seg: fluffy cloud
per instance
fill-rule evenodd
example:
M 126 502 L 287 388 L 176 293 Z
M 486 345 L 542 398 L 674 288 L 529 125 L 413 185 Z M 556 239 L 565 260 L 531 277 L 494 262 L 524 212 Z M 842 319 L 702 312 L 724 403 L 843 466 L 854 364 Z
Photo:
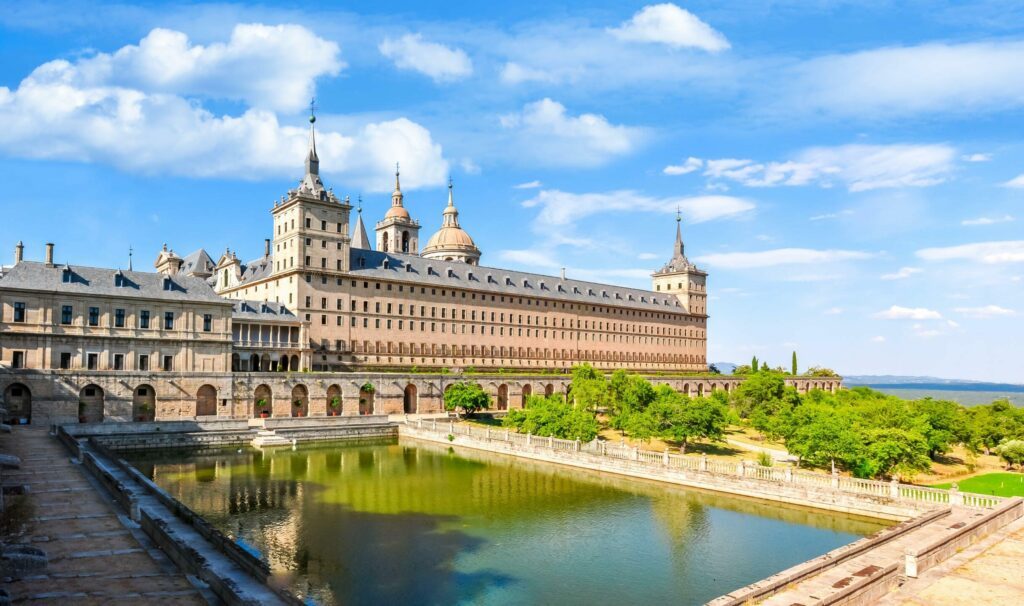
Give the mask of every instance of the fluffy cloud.
M 911 308 L 894 305 L 887 310 L 881 311 L 873 314 L 873 318 L 892 320 L 938 320 L 943 318 L 939 312 L 925 308 Z
M 747 159 L 725 159 L 707 160 L 704 175 L 713 180 L 731 180 L 749 187 L 796 186 L 814 184 L 829 188 L 836 183 L 844 184 L 850 191 L 864 191 L 883 188 L 929 186 L 943 182 L 953 170 L 956 153 L 954 148 L 943 144 L 923 145 L 902 144 L 890 145 L 851 144 L 837 147 L 816 147 L 805 150 L 792 160 L 762 163 Z
M 1024 174 L 1021 174 L 1008 181 L 1003 184 L 1005 187 L 1014 188 L 1024 188 Z
M 609 192 L 579 194 L 554 190 L 543 190 L 534 197 L 524 202 L 523 206 L 530 208 L 536 207 L 541 209 L 536 221 L 537 225 L 547 228 L 571 224 L 584 217 L 604 212 L 631 211 L 642 211 L 668 214 L 680 209 L 686 222 L 697 223 L 738 216 L 753 210 L 755 204 L 744 199 L 727 196 L 709 196 L 662 198 L 654 198 L 628 190 Z
M 557 82 L 560 78 L 550 72 L 540 69 L 528 67 L 515 62 L 507 62 L 502 69 L 500 74 L 500 78 L 504 83 L 513 85 L 528 82 L 533 82 L 550 83 Z
M 318 37 L 304 27 L 293 25 L 240 24 L 235 26 L 229 41 L 205 46 L 192 44 L 185 33 L 160 28 L 152 30 L 138 45 L 128 45 L 112 53 L 101 53 L 74 61 L 57 60 L 39 66 L 28 79 L 34 82 L 64 85 L 87 102 L 91 91 L 106 89 L 126 89 L 148 94 L 156 93 L 240 100 L 252 107 L 290 111 L 302 108 L 313 95 L 315 78 L 337 74 L 344 66 L 338 45 Z
M 989 162 L 992 158 L 992 153 L 974 153 L 972 154 L 966 154 L 960 157 L 963 161 L 972 163 Z
M 979 307 L 957 307 L 954 311 L 968 317 L 984 319 L 998 317 L 1006 317 L 1016 315 L 1016 311 L 995 305 L 988 305 Z
M 898 116 L 943 111 L 969 112 L 981 109 L 1020 107 L 1024 98 L 1024 42 L 983 42 L 959 44 L 925 44 L 916 46 L 882 48 L 846 54 L 825 56 L 805 62 L 796 68 L 790 91 L 780 102 L 787 110 L 822 111 L 840 115 Z
M 471 60 L 463 50 L 449 47 L 436 43 L 424 41 L 420 34 L 407 34 L 397 39 L 386 38 L 379 44 L 378 49 L 384 56 L 390 59 L 401 69 L 412 70 L 425 74 L 437 82 L 453 81 L 467 77 L 472 74 L 473 69 Z
M 881 280 L 899 280 L 908 278 L 915 274 L 922 272 L 922 269 L 913 267 L 902 267 L 896 272 L 881 275 Z
M 1000 241 L 984 242 L 946 247 L 938 247 L 921 249 L 916 252 L 917 257 L 930 261 L 943 261 L 960 260 L 988 264 L 1019 263 L 1024 262 L 1024 239 L 1015 241 Z
M 578 116 L 570 116 L 563 105 L 548 98 L 525 105 L 521 112 L 501 116 L 500 124 L 519 140 L 519 144 L 530 151 L 530 156 L 553 164 L 576 166 L 595 166 L 603 164 L 615 157 L 628 154 L 636 150 L 647 137 L 646 131 L 641 128 L 612 124 L 602 115 L 585 113 Z
M 668 165 L 663 170 L 663 174 L 675 176 L 687 174 L 695 171 L 699 169 L 703 166 L 703 162 L 701 159 L 693 157 L 689 157 L 681 165 Z
M 801 248 L 783 248 L 756 252 L 715 253 L 699 256 L 696 260 L 707 265 L 727 269 L 743 269 L 760 268 L 784 265 L 794 265 L 821 264 L 869 259 L 876 255 L 867 252 L 846 250 L 820 250 Z M 813 276 L 813 280 L 806 281 L 818 281 L 825 276 Z
M 1000 217 L 980 217 L 972 219 L 966 219 L 960 222 L 963 226 L 985 226 L 1000 223 L 1012 222 L 1016 219 L 1012 216 L 1007 214 Z
M 512 187 L 515 189 L 534 189 L 542 187 L 542 182 L 538 180 L 534 180 L 527 182 L 521 183 Z
M 13 90 L 0 86 L 0 151 L 24 157 L 104 163 L 142 173 L 249 179 L 299 176 L 307 142 L 307 128 L 282 125 L 268 106 L 286 109 L 303 106 L 313 91 L 315 77 L 341 68 L 336 46 L 297 26 L 237 25 L 229 43 L 192 47 L 182 33 L 154 29 L 138 46 L 128 46 L 110 55 L 98 55 L 75 62 L 55 61 L 39 66 Z M 388 190 L 393 163 L 399 159 L 407 171 L 407 187 L 442 184 L 449 167 L 439 146 L 424 127 L 404 118 L 359 125 L 344 133 L 324 129 L 318 133 L 318 148 L 324 173 L 342 176 L 351 184 L 375 191 Z M 237 116 L 213 114 L 197 102 L 193 95 L 240 100 L 254 105 Z
M 609 29 L 611 34 L 622 40 L 664 44 L 676 48 L 698 48 L 712 53 L 728 49 L 730 45 L 723 35 L 688 11 L 670 3 L 646 6 L 617 28 Z

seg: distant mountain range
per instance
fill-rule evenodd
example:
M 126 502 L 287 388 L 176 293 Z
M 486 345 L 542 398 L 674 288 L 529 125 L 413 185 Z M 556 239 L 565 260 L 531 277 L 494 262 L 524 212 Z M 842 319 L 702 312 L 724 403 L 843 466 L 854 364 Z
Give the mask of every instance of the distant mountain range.
M 926 376 L 886 375 L 844 375 L 844 384 L 849 387 L 854 386 L 884 387 L 892 389 L 920 389 L 942 391 L 974 391 L 997 392 L 1024 392 L 1024 384 L 1016 384 L 950 379 Z M 713 364 L 724 374 L 732 374 L 737 364 L 726 362 L 717 362 Z

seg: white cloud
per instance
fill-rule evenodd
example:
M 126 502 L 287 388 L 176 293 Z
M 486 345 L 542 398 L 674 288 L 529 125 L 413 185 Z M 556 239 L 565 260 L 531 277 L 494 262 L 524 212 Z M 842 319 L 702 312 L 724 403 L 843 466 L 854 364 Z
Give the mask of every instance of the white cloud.
M 968 317 L 984 319 L 998 317 L 1006 317 L 1016 315 L 1016 311 L 1011 309 L 1005 308 L 995 305 L 988 305 L 979 307 L 957 307 L 954 311 Z
M 921 273 L 923 270 L 919 268 L 911 267 L 902 267 L 896 272 L 881 275 L 881 280 L 899 280 L 908 278 L 915 274 Z
M 75 61 L 55 60 L 40 66 L 21 85 L 63 86 L 67 98 L 51 100 L 56 104 L 68 106 L 88 104 L 99 95 L 131 90 L 146 94 L 166 94 L 240 100 L 252 107 L 290 111 L 302 109 L 313 95 L 315 78 L 338 74 L 344 66 L 337 43 L 320 38 L 306 28 L 296 25 L 239 24 L 235 26 L 228 42 L 204 45 L 192 44 L 185 33 L 160 28 L 154 29 L 136 45 L 128 45 L 112 53 L 101 53 Z
M 470 158 L 463 158 L 458 162 L 463 171 L 469 174 L 473 175 L 480 174 L 481 168 L 477 163 Z
M 992 153 L 974 153 L 972 154 L 966 154 L 961 157 L 962 161 L 973 163 L 989 162 L 992 158 Z
M 938 320 L 943 318 L 939 312 L 925 308 L 911 308 L 893 305 L 889 309 L 875 313 L 872 317 L 880 319 L 895 320 L 901 320 L 905 319 L 914 320 Z
M 512 85 L 528 82 L 553 83 L 561 79 L 555 75 L 544 70 L 525 66 L 515 62 L 507 62 L 502 69 L 500 76 L 501 82 Z
M 182 33 L 154 29 L 138 46 L 128 46 L 109 55 L 98 55 L 74 62 L 54 61 L 38 67 L 13 90 L 0 86 L 0 151 L 24 157 L 104 163 L 134 172 L 247 179 L 299 177 L 308 139 L 307 127 L 282 125 L 269 107 L 300 108 L 312 93 L 315 77 L 336 72 L 341 66 L 336 46 L 297 26 L 237 25 L 229 42 L 200 46 L 190 45 Z M 427 129 L 405 117 L 352 126 L 341 132 L 323 128 L 316 135 L 323 173 L 345 177 L 346 182 L 375 192 L 389 190 L 394 161 L 401 161 L 406 171 L 405 185 L 410 188 L 443 183 L 449 167 Z M 255 103 L 237 116 L 215 114 L 203 107 L 194 95 Z M 329 115 L 320 123 L 331 123 Z
M 913 332 L 916 336 L 924 338 L 930 338 L 942 335 L 942 331 L 931 327 L 926 327 L 920 324 L 914 324 L 912 327 Z
M 762 163 L 747 159 L 729 159 L 707 160 L 704 175 L 712 179 L 727 179 L 751 187 L 796 186 L 815 184 L 824 187 L 830 187 L 837 183 L 843 184 L 851 191 L 863 191 L 882 188 L 930 186 L 943 182 L 954 169 L 955 149 L 945 144 L 905 144 L 883 145 L 850 144 L 842 146 L 809 148 L 798 154 L 794 160 Z
M 893 47 L 820 57 L 797 66 L 789 92 L 780 99 L 780 107 L 789 112 L 827 112 L 840 115 L 896 117 L 921 113 L 952 111 L 967 113 L 981 109 L 1020 107 L 1024 98 L 1024 42 L 982 42 L 959 44 L 934 43 L 908 47 Z
M 699 169 L 703 166 L 703 162 L 701 159 L 693 157 L 689 157 L 681 165 L 668 165 L 663 170 L 663 174 L 675 176 L 687 174 L 695 171 Z
M 826 315 L 840 315 L 844 312 L 843 308 L 839 307 L 832 307 L 822 312 Z
M 875 336 L 871 338 L 871 341 L 875 343 L 882 343 L 886 342 L 886 338 L 883 336 L 878 335 L 880 336 Z
M 527 182 L 522 183 L 512 186 L 516 189 L 534 189 L 542 187 L 542 182 L 538 180 L 535 180 Z
M 808 221 L 818 221 L 836 219 L 854 214 L 852 210 L 848 209 L 843 210 L 838 212 L 832 213 L 828 213 L 816 215 L 809 217 Z
M 667 214 L 674 213 L 678 207 L 681 211 L 686 223 L 697 223 L 742 215 L 754 209 L 755 205 L 745 199 L 726 196 L 707 196 L 668 198 L 654 198 L 628 190 L 608 192 L 579 194 L 552 190 L 541 190 L 535 197 L 523 202 L 523 206 L 542 208 L 536 220 L 537 225 L 547 228 L 571 224 L 584 217 L 603 212 L 632 211 L 643 211 Z
M 713 253 L 697 257 L 696 261 L 715 267 L 730 269 L 742 269 L 759 268 L 786 265 L 820 264 L 861 260 L 872 258 L 874 254 L 860 251 L 840 250 L 818 250 L 802 248 L 784 248 L 755 252 Z M 812 280 L 806 279 L 802 281 L 818 281 L 827 277 L 823 275 L 815 275 Z
M 472 61 L 462 49 L 448 47 L 437 43 L 424 41 L 420 34 L 407 34 L 397 39 L 386 38 L 379 44 L 378 49 L 384 56 L 392 60 L 397 67 L 401 69 L 416 71 L 428 76 L 436 82 L 454 81 L 468 77 L 473 72 Z
M 1003 184 L 1005 187 L 1014 188 L 1024 188 L 1024 174 L 1021 174 L 1008 181 Z
M 1008 214 L 1001 217 L 980 217 L 972 219 L 966 219 L 961 221 L 961 225 L 968 226 L 985 226 L 994 224 L 1011 222 L 1016 221 L 1014 217 Z
M 725 37 L 690 12 L 670 3 L 646 6 L 617 28 L 609 29 L 610 33 L 621 40 L 660 43 L 676 48 L 697 48 L 711 52 L 716 52 L 730 48 Z
M 515 134 L 522 149 L 530 150 L 528 156 L 554 164 L 574 166 L 595 166 L 603 164 L 615 157 L 628 154 L 638 149 L 646 137 L 646 131 L 642 128 L 611 124 L 606 118 L 600 115 L 585 113 L 578 116 L 570 116 L 563 105 L 547 97 L 539 101 L 526 104 L 521 112 L 502 116 L 500 122 L 502 126 Z
M 987 264 L 1019 263 L 1024 261 L 1024 240 L 1016 241 L 992 241 L 946 247 L 937 247 L 918 250 L 916 254 L 919 258 L 930 261 L 940 261 L 961 260 Z

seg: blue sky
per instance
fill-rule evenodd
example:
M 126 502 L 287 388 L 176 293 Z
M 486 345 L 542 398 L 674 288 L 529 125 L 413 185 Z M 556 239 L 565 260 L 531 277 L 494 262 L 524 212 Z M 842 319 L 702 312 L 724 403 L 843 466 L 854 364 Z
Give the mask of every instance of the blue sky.
M 28 258 L 40 258 L 45 241 L 56 242 L 58 261 L 123 267 L 133 246 L 136 267 L 149 267 L 164 241 L 183 254 L 199 247 L 257 257 L 270 230 L 269 207 L 301 176 L 308 99 L 317 96 L 320 169 L 337 194 L 363 197 L 367 219 L 380 218 L 388 203 L 394 162 L 401 161 L 407 205 L 427 235 L 439 226 L 450 174 L 462 222 L 484 252 L 483 264 L 549 273 L 642 287 L 671 253 L 676 208 L 682 208 L 687 255 L 710 273 L 710 360 L 743 362 L 753 355 L 784 366 L 795 348 L 804 364 L 827 365 L 845 373 L 909 374 L 1024 382 L 1019 364 L 1024 310 L 1024 6 L 1010 2 L 751 2 L 655 4 L 615 2 L 421 3 L 352 2 L 343 10 L 330 5 L 26 3 L 0 2 L 0 262 L 9 263 L 16 240 L 25 240 Z

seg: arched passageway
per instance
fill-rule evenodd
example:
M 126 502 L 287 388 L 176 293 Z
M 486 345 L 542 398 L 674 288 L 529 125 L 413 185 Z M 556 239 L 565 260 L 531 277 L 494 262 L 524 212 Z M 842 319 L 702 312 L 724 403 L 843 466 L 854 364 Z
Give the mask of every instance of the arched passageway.
M 5 419 L 17 424 L 31 422 L 32 404 L 32 397 L 30 389 L 26 386 L 20 383 L 13 383 L 4 390 L 3 397 L 4 405 L 7 410 Z
M 529 397 L 532 395 L 532 386 L 529 384 L 523 384 L 521 391 L 521 407 L 526 409 Z
M 306 387 L 300 384 L 293 387 L 291 395 L 292 401 L 292 417 L 301 417 L 308 416 L 308 391 Z
M 505 383 L 498 386 L 497 395 L 497 410 L 503 411 L 508 409 L 508 387 Z
M 79 394 L 79 422 L 86 423 L 95 423 L 102 422 L 104 417 L 104 392 L 102 388 L 94 384 L 90 384 L 83 388 Z
M 374 389 L 365 385 L 360 388 L 359 397 L 359 415 L 366 415 L 373 414 L 374 410 Z
M 155 390 L 149 385 L 139 385 L 133 392 L 132 409 L 132 420 L 143 422 L 153 421 L 155 418 L 155 409 L 156 397 Z
M 217 413 L 217 389 L 211 385 L 202 385 L 197 392 L 196 401 L 196 416 L 215 416 Z
M 413 414 L 417 412 L 418 408 L 418 395 L 416 386 L 410 383 L 406 387 L 404 391 L 403 402 L 403 412 L 407 414 Z
M 341 414 L 342 410 L 342 393 L 339 385 L 334 384 L 328 387 L 326 398 L 326 411 L 329 416 L 336 416 Z
M 545 386 L 544 394 L 546 398 L 550 396 L 553 395 L 554 389 L 554 385 L 550 383 Z
M 273 398 L 272 393 L 269 387 L 265 385 L 259 385 L 254 392 L 253 407 L 253 418 L 266 417 L 272 416 Z

